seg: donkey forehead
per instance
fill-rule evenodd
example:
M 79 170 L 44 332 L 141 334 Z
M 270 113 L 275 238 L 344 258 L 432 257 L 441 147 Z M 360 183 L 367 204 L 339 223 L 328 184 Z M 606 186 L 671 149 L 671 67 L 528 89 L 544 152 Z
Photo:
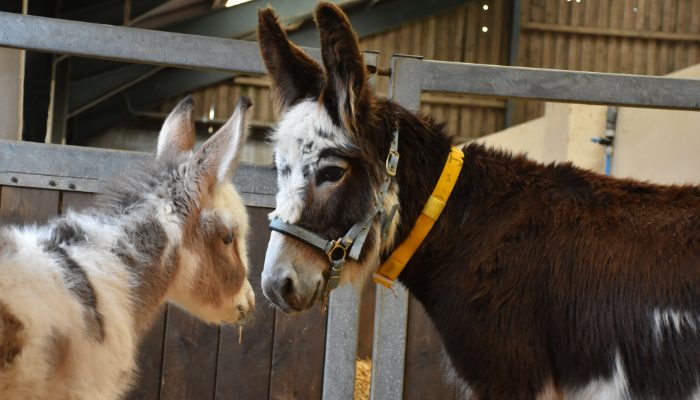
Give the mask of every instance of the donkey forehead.
M 280 120 L 274 135 L 275 150 L 277 166 L 280 170 L 286 167 L 293 168 L 301 168 L 305 165 L 315 162 L 318 158 L 320 151 L 327 148 L 335 148 L 347 146 L 351 143 L 344 130 L 335 124 L 326 110 L 318 101 L 307 99 L 291 107 Z
M 275 159 L 278 172 L 278 190 L 276 198 L 276 210 L 270 214 L 271 218 L 277 217 L 289 223 L 297 223 L 305 204 L 307 187 L 315 170 L 320 154 L 324 149 L 345 147 L 351 144 L 343 129 L 334 124 L 331 118 L 323 106 L 316 101 L 308 99 L 296 104 L 287 111 L 279 122 L 273 138 L 275 146 Z
M 229 226 L 234 226 L 240 228 L 246 220 L 246 211 L 242 200 L 232 183 L 227 182 L 218 184 L 213 189 L 209 203 L 204 211 L 205 215 L 211 213 L 215 213 L 218 218 L 224 223 Z

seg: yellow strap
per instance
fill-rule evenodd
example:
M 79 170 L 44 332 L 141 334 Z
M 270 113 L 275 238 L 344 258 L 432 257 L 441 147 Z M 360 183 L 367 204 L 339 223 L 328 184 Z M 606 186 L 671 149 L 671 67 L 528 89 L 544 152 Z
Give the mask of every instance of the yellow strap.
M 373 281 L 391 289 L 394 282 L 430 231 L 442 212 L 454 187 L 463 165 L 464 153 L 458 148 L 454 147 L 448 157 L 441 175 L 432 194 L 429 198 L 408 236 L 393 252 L 373 276 Z

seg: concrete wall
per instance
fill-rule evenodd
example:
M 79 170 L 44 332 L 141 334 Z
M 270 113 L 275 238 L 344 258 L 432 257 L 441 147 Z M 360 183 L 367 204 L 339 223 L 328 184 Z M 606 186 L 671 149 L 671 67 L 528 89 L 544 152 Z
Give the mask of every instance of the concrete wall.
M 617 122 L 611 172 L 613 176 L 628 177 L 660 183 L 700 183 L 700 112 L 646 109 L 642 108 L 619 108 Z M 544 117 L 479 139 L 480 142 L 528 155 L 532 159 L 545 162 L 560 161 L 570 161 L 579 166 L 603 173 L 604 169 L 604 148 L 589 141 L 594 136 L 603 136 L 607 107 L 574 104 L 546 103 Z M 700 64 L 675 72 L 669 76 L 689 78 L 700 78 Z
M 543 161 L 543 146 L 545 131 L 545 117 L 541 117 L 496 133 L 481 137 L 476 142 L 506 150 L 516 153 L 521 153 L 526 154 L 529 158 L 540 161 Z
M 519 153 L 524 153 L 531 159 L 543 162 L 564 161 L 570 161 L 579 166 L 600 172 L 604 171 L 604 151 L 603 147 L 591 142 L 590 138 L 602 135 L 605 128 L 606 107 L 573 104 L 547 103 L 545 107 L 545 116 L 478 139 L 478 142 Z
M 619 112 L 612 167 L 612 174 L 621 177 L 631 177 L 661 183 L 700 183 L 700 112 L 625 108 L 621 108 Z M 692 78 L 700 78 L 700 64 L 675 72 L 669 76 Z
M 0 48 L 0 139 L 18 140 L 21 138 L 22 92 L 23 51 L 14 49 Z

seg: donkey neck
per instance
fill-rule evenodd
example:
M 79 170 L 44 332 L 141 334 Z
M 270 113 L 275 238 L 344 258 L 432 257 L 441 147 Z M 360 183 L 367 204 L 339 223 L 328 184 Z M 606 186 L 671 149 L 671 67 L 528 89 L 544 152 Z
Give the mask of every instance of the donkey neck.
M 131 311 L 134 329 L 139 335 L 149 328 L 153 319 L 166 300 L 166 293 L 173 280 L 177 269 L 176 254 L 177 238 L 173 238 L 172 230 L 173 221 L 164 221 L 155 205 L 145 202 L 124 213 L 118 213 L 111 207 L 97 208 L 81 213 L 72 213 L 53 222 L 53 236 L 60 238 L 61 236 L 86 237 L 84 241 L 63 240 L 66 246 L 76 246 L 76 251 L 80 252 L 79 247 L 91 247 L 104 254 L 105 263 L 95 268 L 103 268 L 116 277 L 125 277 L 124 285 L 124 293 L 130 297 Z
M 386 113 L 390 117 L 383 123 L 392 130 L 395 123 L 391 120 L 398 121 L 400 159 L 395 182 L 398 189 L 401 222 L 398 227 L 394 242 L 394 247 L 405 240 L 433 190 L 439 178 L 451 148 L 451 139 L 443 132 L 441 127 L 432 121 L 424 121 L 411 112 L 396 104 L 388 103 L 390 112 Z M 415 258 L 424 252 L 419 250 L 398 279 L 407 285 L 411 283 L 404 281 L 406 277 L 415 277 L 417 283 L 422 282 L 420 267 Z M 379 150 L 388 152 L 391 136 L 387 135 L 384 139 L 386 149 Z M 394 248 L 390 248 L 383 256 L 382 262 Z M 434 229 L 438 228 L 437 224 Z

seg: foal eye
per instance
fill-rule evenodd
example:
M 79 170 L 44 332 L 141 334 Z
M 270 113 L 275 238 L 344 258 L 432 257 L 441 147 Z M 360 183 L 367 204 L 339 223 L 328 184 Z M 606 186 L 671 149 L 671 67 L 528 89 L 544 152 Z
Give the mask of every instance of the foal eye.
M 318 184 L 325 182 L 336 182 L 344 175 L 345 171 L 343 168 L 336 166 L 329 166 L 331 167 L 326 167 L 320 170 L 318 174 L 317 183 Z
M 233 235 L 232 233 L 228 233 L 223 239 L 223 243 L 227 245 L 231 244 L 233 241 Z

